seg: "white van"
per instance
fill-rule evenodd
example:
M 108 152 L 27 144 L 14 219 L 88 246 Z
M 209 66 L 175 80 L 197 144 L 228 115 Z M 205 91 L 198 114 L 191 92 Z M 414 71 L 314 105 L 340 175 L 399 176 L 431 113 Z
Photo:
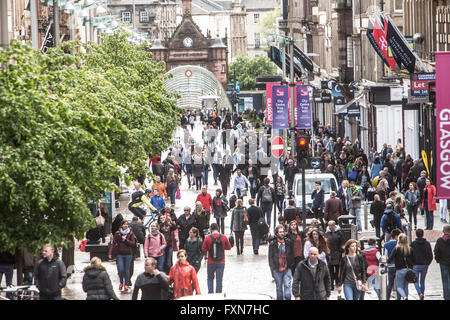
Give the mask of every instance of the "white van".
M 322 173 L 318 170 L 305 170 L 305 187 L 306 203 L 310 208 L 312 205 L 312 201 L 311 197 L 312 193 L 316 188 L 315 182 L 320 180 L 322 188 L 325 192 L 324 201 L 327 201 L 330 197 L 330 192 L 334 190 L 337 194 L 338 188 L 338 183 L 334 175 L 330 173 Z M 294 196 L 295 202 L 297 207 L 302 208 L 302 174 L 295 174 L 293 189 Z

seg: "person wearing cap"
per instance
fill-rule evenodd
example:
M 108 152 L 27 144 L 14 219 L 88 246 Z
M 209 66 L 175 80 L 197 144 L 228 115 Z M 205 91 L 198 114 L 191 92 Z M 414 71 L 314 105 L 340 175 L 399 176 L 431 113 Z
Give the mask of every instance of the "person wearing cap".
M 145 206 L 143 205 L 146 205 L 149 209 L 153 211 L 153 212 L 158 210 L 151 204 L 149 199 L 150 199 L 152 193 L 152 189 L 146 189 L 144 193 L 139 189 L 137 187 L 137 191 L 136 191 L 132 194 L 130 204 L 129 202 L 128 208 L 132 213 L 140 219 L 143 220 L 146 213 Z M 135 186 L 140 188 L 140 183 Z

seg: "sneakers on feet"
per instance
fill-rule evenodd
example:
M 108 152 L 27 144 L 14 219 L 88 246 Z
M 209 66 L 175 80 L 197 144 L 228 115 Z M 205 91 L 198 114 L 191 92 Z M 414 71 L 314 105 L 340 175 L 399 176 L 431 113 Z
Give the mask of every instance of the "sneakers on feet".
M 127 285 L 125 285 L 123 291 L 124 293 L 128 292 L 128 288 L 129 289 Z
M 122 291 L 123 287 L 123 285 L 121 282 L 119 286 L 119 291 Z

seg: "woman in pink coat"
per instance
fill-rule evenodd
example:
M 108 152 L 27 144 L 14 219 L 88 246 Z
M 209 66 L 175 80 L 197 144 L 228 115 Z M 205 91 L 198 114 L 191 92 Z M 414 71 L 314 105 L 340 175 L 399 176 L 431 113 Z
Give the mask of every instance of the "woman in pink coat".
M 434 221 L 434 211 L 437 210 L 436 199 L 435 200 L 436 194 L 436 189 L 434 185 L 432 185 L 432 182 L 430 178 L 426 178 L 426 185 L 423 191 L 422 207 L 424 210 L 426 214 L 426 229 L 424 230 L 431 230 L 433 229 Z
M 144 254 L 145 258 L 150 257 L 154 258 L 157 262 L 157 270 L 164 270 L 164 250 L 167 245 L 166 240 L 163 234 L 159 230 L 159 226 L 156 221 L 151 223 L 149 233 L 146 237 L 144 245 Z

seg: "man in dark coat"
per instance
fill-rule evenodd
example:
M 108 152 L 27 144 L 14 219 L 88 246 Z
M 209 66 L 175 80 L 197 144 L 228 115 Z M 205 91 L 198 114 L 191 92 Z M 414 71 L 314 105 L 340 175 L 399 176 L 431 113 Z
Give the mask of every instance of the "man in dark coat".
M 345 243 L 345 239 L 343 234 L 339 227 L 340 226 L 336 226 L 336 222 L 331 219 L 328 223 L 328 229 L 325 234 L 330 252 L 328 266 L 330 274 L 331 290 L 334 290 L 334 284 L 338 285 L 338 274 L 340 261 L 343 251 L 343 247 Z
M 95 257 L 91 261 L 91 262 L 84 270 L 85 273 L 83 277 L 82 284 L 83 291 L 87 293 L 87 297 L 86 300 L 120 300 L 116 295 L 113 289 L 111 281 L 107 272 L 105 268 L 101 264 L 99 259 Z
M 316 189 L 312 192 L 311 199 L 313 200 L 312 205 L 312 209 L 314 213 L 316 219 L 319 219 L 321 223 L 323 229 L 325 230 L 325 225 L 323 220 L 323 216 L 324 202 L 325 193 L 321 186 L 321 182 L 319 181 L 315 181 Z
M 337 221 L 338 217 L 343 214 L 343 209 L 341 199 L 340 201 L 337 197 L 336 199 L 336 193 L 335 191 L 331 191 L 330 195 L 330 199 L 328 199 L 325 203 L 324 214 L 324 218 L 327 224 L 330 220 Z
M 134 289 L 132 295 L 132 300 L 137 300 L 139 290 L 143 291 L 142 292 L 141 300 L 167 300 L 169 287 L 167 276 L 162 272 L 157 269 L 157 261 L 153 258 L 147 258 L 145 262 L 145 272 L 139 275 L 136 280 Z
M 385 202 L 380 200 L 380 196 L 377 194 L 374 195 L 374 200 L 371 205 L 370 210 L 370 214 L 374 215 L 373 216 L 373 226 L 375 229 L 375 233 L 377 238 L 380 238 L 380 226 L 381 220 L 385 210 Z
M 191 214 L 191 210 L 189 207 L 185 207 L 184 210 L 184 214 L 183 214 L 177 219 L 177 223 L 179 234 L 180 249 L 184 249 L 184 245 L 187 238 L 188 238 L 190 229 L 196 224 L 196 220 L 195 215 Z
M 61 300 L 61 290 L 66 286 L 67 274 L 66 268 L 63 262 L 55 256 L 54 247 L 50 244 L 46 244 L 43 249 L 43 259 L 38 262 L 35 269 L 35 284 L 39 291 L 40 300 Z
M 284 169 L 285 179 L 286 183 L 287 181 L 288 187 L 289 195 L 292 196 L 294 179 L 296 174 L 300 172 L 298 166 L 297 168 L 294 164 L 294 162 L 291 158 L 289 161 L 288 159 L 288 166 Z
M 318 258 L 319 253 L 317 248 L 311 247 L 308 254 L 308 258 L 299 263 L 295 271 L 293 279 L 292 290 L 296 300 L 329 300 L 331 294 L 330 283 L 330 275 L 326 264 Z

